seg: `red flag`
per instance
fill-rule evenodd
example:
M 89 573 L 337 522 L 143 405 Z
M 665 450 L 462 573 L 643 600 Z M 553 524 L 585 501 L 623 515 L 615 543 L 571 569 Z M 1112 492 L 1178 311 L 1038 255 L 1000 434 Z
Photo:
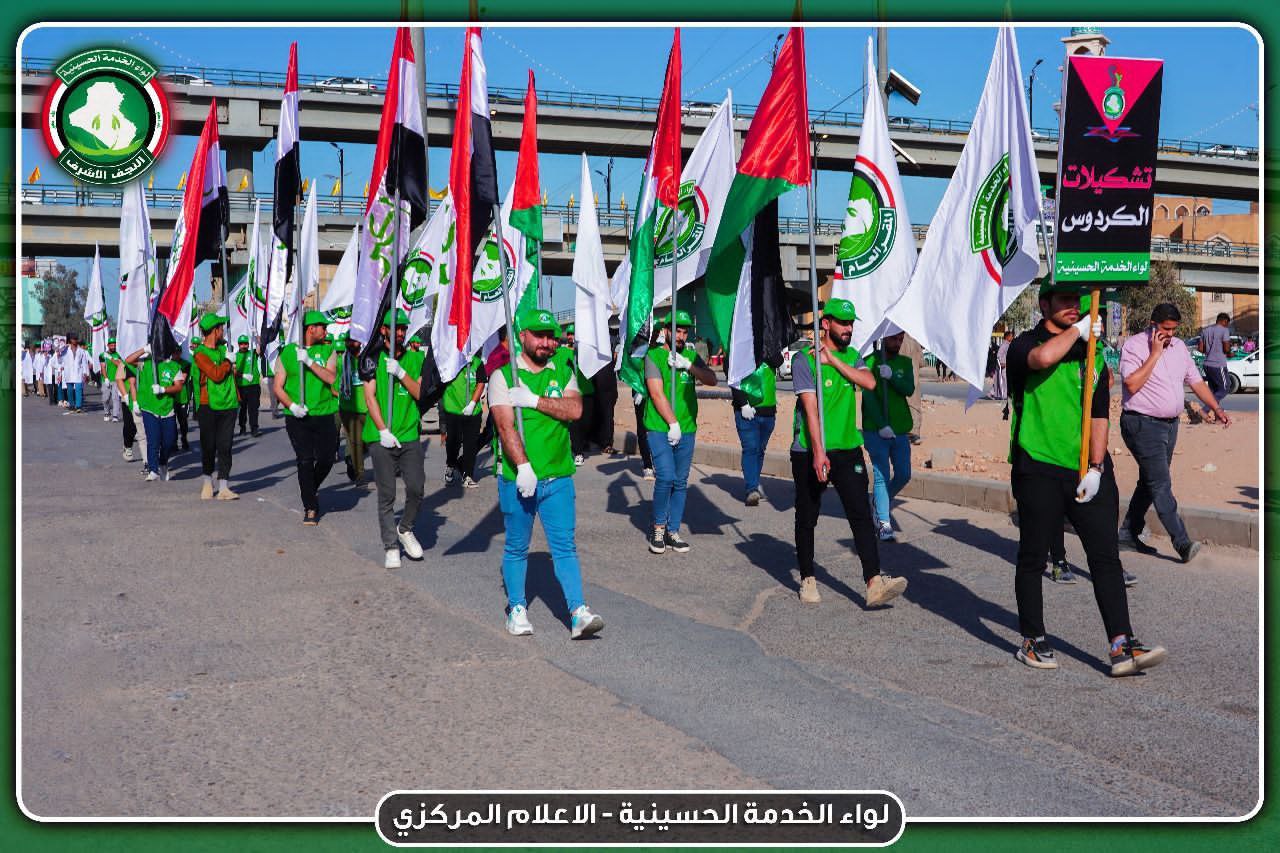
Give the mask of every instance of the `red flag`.
M 180 317 L 194 278 L 194 270 L 197 262 L 198 246 L 210 149 L 218 152 L 216 98 L 211 100 L 210 108 L 191 163 L 183 197 L 181 218 L 175 225 L 174 247 L 177 256 L 169 258 L 173 268 L 167 277 L 167 281 L 157 307 L 158 313 L 167 319 L 172 329 L 186 331 L 190 317 Z
M 650 173 L 656 183 L 656 196 L 659 202 L 673 210 L 678 207 L 681 172 L 681 69 L 680 29 L 676 28 L 667 68 L 662 96 L 658 112 L 653 149 L 654 162 Z
M 807 185 L 810 181 L 811 169 L 803 28 L 797 27 L 791 29 L 778 54 L 771 77 L 757 108 L 745 142 L 738 166 L 739 174 L 765 179 L 780 178 L 793 186 Z

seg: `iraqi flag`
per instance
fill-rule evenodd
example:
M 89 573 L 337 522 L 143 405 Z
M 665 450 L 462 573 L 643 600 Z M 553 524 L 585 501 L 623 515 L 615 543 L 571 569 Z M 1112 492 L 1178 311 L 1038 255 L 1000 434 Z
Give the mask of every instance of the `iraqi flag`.
M 194 274 L 197 264 L 219 257 L 228 227 L 229 211 L 225 173 L 222 162 L 217 130 L 217 102 L 213 99 L 195 151 L 171 243 L 167 278 L 157 306 L 151 329 L 152 349 L 158 359 L 174 354 L 186 346 L 190 336 L 190 315 L 193 302 Z
M 452 144 L 449 183 L 455 213 L 458 248 L 456 276 L 465 285 L 454 288 L 448 314 L 448 323 L 455 328 L 457 347 L 462 348 L 470 336 L 472 308 L 471 291 L 465 284 L 472 281 L 474 257 L 492 222 L 493 207 L 498 201 L 496 167 L 492 143 L 487 92 L 487 75 L 483 57 L 480 28 L 467 28 Z
M 899 298 L 908 284 L 917 260 L 916 244 L 893 149 L 890 140 L 884 104 L 878 91 L 868 87 L 864 101 L 863 122 L 836 259 L 832 297 L 849 299 L 854 304 L 857 317 L 853 327 L 851 345 L 861 353 L 880 339 L 899 330 L 884 319 L 888 310 Z M 878 80 L 872 56 L 872 39 L 867 39 L 865 80 Z
M 779 51 L 772 75 L 752 120 L 724 209 L 706 273 L 708 304 L 717 338 L 728 345 L 730 384 L 737 387 L 762 363 L 780 363 L 781 352 L 790 342 L 792 328 L 782 283 L 777 236 L 777 198 L 789 190 L 810 183 L 811 173 L 803 28 L 792 28 Z
M 409 233 L 426 219 L 428 204 L 426 180 L 427 161 L 420 100 L 420 82 L 417 78 L 409 30 L 399 27 L 396 32 L 365 211 L 360 234 L 360 251 L 350 336 L 366 345 L 374 338 L 382 315 L 390 304 L 390 291 L 402 257 L 409 252 Z
M 658 232 L 657 225 L 662 209 L 677 210 L 681 172 L 681 113 L 680 90 L 681 71 L 680 32 L 676 29 L 669 57 L 651 148 L 643 174 L 635 227 L 629 249 L 631 267 L 620 356 L 620 378 L 637 392 L 645 390 L 643 360 L 647 351 L 655 285 L 655 261 Z
M 980 394 L 984 383 L 989 337 L 993 325 L 1038 272 L 1040 260 L 1035 231 L 1042 199 L 1013 28 L 1000 28 L 983 94 L 956 169 L 931 224 L 909 285 L 887 314 L 889 320 L 938 357 Z
M 290 47 L 284 94 L 281 101 L 276 146 L 273 198 L 272 236 L 265 278 L 266 284 L 262 307 L 262 340 L 266 346 L 273 344 L 281 328 L 283 308 L 287 285 L 292 279 L 295 260 L 294 232 L 296 209 L 301 191 L 299 128 L 299 99 L 297 81 L 297 43 L 293 42 Z

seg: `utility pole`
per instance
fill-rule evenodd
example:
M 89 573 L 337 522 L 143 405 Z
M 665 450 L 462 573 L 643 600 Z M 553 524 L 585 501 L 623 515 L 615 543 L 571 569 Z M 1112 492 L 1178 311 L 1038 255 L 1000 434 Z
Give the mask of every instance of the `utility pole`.
M 602 171 L 598 169 L 592 170 L 597 174 L 601 175 L 604 178 L 606 190 L 606 211 L 611 213 L 611 177 L 614 165 L 614 158 L 610 157 L 607 164 L 606 171 Z
M 1034 131 L 1034 112 L 1033 105 L 1034 85 L 1036 74 L 1036 70 L 1043 61 L 1043 59 L 1037 59 L 1032 68 L 1030 74 L 1028 86 L 1028 115 L 1029 123 Z

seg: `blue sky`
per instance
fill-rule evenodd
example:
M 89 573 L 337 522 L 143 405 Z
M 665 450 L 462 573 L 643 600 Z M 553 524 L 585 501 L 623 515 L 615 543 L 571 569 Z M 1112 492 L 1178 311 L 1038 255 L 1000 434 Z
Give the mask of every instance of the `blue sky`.
M 385 77 L 393 35 L 391 28 L 336 28 L 40 28 L 26 36 L 22 56 L 55 59 L 89 46 L 118 45 L 137 50 L 161 65 L 188 68 L 230 68 L 282 73 L 291 41 L 298 40 L 300 74 Z M 1257 147 L 1260 134 L 1257 116 L 1259 47 L 1251 32 L 1234 27 L 1107 27 L 1111 54 L 1165 59 L 1161 136 Z M 485 53 L 490 85 L 522 88 L 531 66 L 542 89 L 658 97 L 672 30 L 653 27 L 526 28 L 494 27 L 485 29 Z M 994 44 L 994 27 L 890 27 L 888 63 L 924 91 L 918 107 L 895 95 L 888 106 L 891 115 L 969 121 L 976 108 Z M 783 27 L 716 27 L 683 28 L 684 99 L 718 101 L 730 87 L 737 103 L 756 103 L 768 79 L 770 50 Z M 806 33 L 810 108 L 860 111 L 864 44 L 874 30 L 867 27 L 808 27 Z M 1040 58 L 1033 98 L 1033 123 L 1040 128 L 1057 125 L 1051 106 L 1058 95 L 1065 28 L 1018 27 L 1017 34 L 1024 79 Z M 457 83 L 461 61 L 462 30 L 434 26 L 425 33 L 427 81 Z M 544 154 L 539 162 L 550 202 L 563 204 L 579 185 L 577 156 Z M 928 222 L 946 186 L 943 179 L 903 178 L 913 220 Z M 195 138 L 172 138 L 156 169 L 156 186 L 173 187 L 190 162 Z M 23 178 L 39 165 L 46 182 L 68 182 L 35 133 L 23 131 Z M 818 177 L 818 215 L 840 216 L 848 188 L 848 173 L 822 172 Z M 337 172 L 336 153 L 325 143 L 306 143 L 300 150 L 304 177 L 320 177 L 322 192 L 333 184 L 321 176 Z M 347 192 L 359 192 L 371 169 L 372 146 L 346 145 Z M 613 195 L 634 198 L 643 162 L 619 158 L 614 165 Z M 448 164 L 448 149 L 434 148 L 429 152 L 433 187 L 443 186 Z M 255 157 L 255 184 L 270 187 L 274 144 Z M 804 216 L 804 193 L 794 192 L 781 200 L 782 215 Z M 497 155 L 502 189 L 514 176 L 514 154 Z M 590 165 L 603 171 L 607 158 L 595 157 Z M 301 98 L 302 122 L 306 122 L 306 92 Z M 88 268 L 82 259 L 67 262 L 75 268 Z M 116 274 L 113 262 L 105 272 L 110 282 Z M 603 202 L 603 178 L 596 187 Z

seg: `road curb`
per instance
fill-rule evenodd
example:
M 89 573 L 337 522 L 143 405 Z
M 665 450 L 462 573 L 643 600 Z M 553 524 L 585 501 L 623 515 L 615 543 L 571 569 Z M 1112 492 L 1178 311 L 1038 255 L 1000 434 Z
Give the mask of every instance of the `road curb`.
M 902 497 L 932 501 L 1014 516 L 1016 507 L 1009 483 L 1000 481 L 913 468 L 911 480 L 901 492 Z M 1217 509 L 1182 505 L 1179 511 L 1191 539 L 1213 544 L 1258 550 L 1260 513 Z M 712 444 L 700 444 L 695 447 L 694 462 L 701 465 L 741 472 L 741 449 L 735 446 Z M 762 471 L 764 475 L 785 479 L 792 478 L 789 454 L 774 451 L 766 453 Z M 615 445 L 629 455 L 638 454 L 636 433 L 623 427 L 615 429 Z M 1163 529 L 1153 508 L 1147 515 L 1147 527 L 1154 533 L 1162 533 Z M 1127 512 L 1128 500 L 1121 497 L 1120 516 Z

